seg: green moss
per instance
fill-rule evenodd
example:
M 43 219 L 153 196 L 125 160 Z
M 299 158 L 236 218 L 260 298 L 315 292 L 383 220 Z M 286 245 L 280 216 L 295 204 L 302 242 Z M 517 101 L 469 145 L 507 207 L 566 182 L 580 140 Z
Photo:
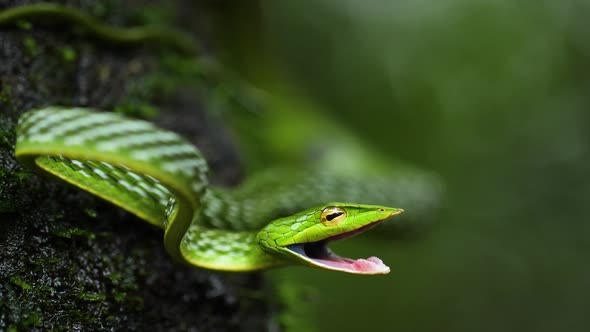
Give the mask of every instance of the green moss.
M 19 276 L 14 276 L 10 278 L 10 281 L 14 284 L 18 286 L 23 290 L 28 291 L 32 289 L 32 286 Z
M 9 327 L 7 331 L 12 331 L 16 332 L 21 331 L 27 331 L 34 327 L 41 325 L 41 314 L 37 311 L 33 311 L 31 312 L 25 313 L 22 318 L 22 319 L 17 326 L 13 326 Z
M 89 293 L 83 293 L 79 295 L 79 298 L 83 300 L 95 302 L 98 301 L 102 301 L 106 299 L 106 295 L 105 294 Z
M 51 257 L 41 257 L 34 261 L 34 264 L 40 266 L 55 264 L 59 263 L 60 261 L 58 257 L 53 257 L 49 256 Z
M 113 284 L 118 284 L 120 280 L 121 282 L 122 276 L 120 273 L 112 273 L 105 276 L 113 282 Z
M 128 295 L 124 292 L 116 293 L 114 297 L 115 301 L 120 302 L 124 301 L 127 296 Z
M 74 227 L 68 229 L 59 231 L 55 231 L 54 234 L 60 237 L 67 238 L 69 239 L 77 236 L 85 238 L 89 240 L 93 240 L 96 238 L 95 234 L 89 231 L 82 229 Z
M 67 46 L 65 46 L 58 49 L 58 50 L 63 60 L 67 63 L 71 63 L 75 61 L 77 59 L 78 55 L 75 49 L 71 47 Z
M 21 29 L 27 31 L 31 30 L 32 28 L 32 24 L 30 21 L 26 20 L 19 20 L 16 22 L 16 26 Z
M 96 69 L 98 73 L 98 80 L 101 82 L 107 82 L 112 78 L 111 71 L 111 67 L 107 65 L 100 64 L 96 66 Z
M 10 101 L 12 94 L 12 87 L 8 84 L 3 84 L 0 88 L 0 101 L 6 103 L 10 102 Z
M 83 207 L 83 210 L 86 215 L 93 218 L 96 218 L 97 214 L 96 209 L 89 207 Z
M 44 285 L 40 285 L 36 290 L 37 291 L 40 293 L 51 294 L 55 293 L 56 291 L 56 289 L 52 287 Z
M 38 45 L 36 40 L 32 37 L 28 36 L 23 39 L 23 45 L 25 48 L 26 53 L 30 56 L 35 56 L 39 54 Z

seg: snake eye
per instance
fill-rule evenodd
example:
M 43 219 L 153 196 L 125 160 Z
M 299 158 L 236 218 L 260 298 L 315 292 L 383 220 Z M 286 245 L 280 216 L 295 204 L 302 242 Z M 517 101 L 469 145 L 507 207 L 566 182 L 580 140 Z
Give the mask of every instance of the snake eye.
M 325 207 L 321 212 L 320 219 L 323 224 L 327 226 L 333 226 L 338 224 L 343 220 L 344 220 L 346 216 L 346 212 L 344 209 L 337 207 Z

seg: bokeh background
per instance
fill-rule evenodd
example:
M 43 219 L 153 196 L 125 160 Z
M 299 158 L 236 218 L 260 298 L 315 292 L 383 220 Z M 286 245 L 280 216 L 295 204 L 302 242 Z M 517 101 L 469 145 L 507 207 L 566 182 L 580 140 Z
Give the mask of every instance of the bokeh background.
M 573 0 L 554 1 L 452 0 L 428 1 L 336 1 L 318 0 L 311 2 L 264 0 L 256 2 L 245 1 L 218 7 L 219 42 L 224 61 L 261 89 L 278 98 L 283 108 L 297 108 L 303 99 L 316 112 L 322 112 L 381 153 L 394 156 L 438 173 L 446 184 L 444 205 L 430 228 L 411 238 L 372 237 L 368 234 L 334 245 L 338 252 L 361 258 L 376 254 L 392 267 L 392 273 L 383 277 L 360 277 L 307 269 L 286 269 L 270 272 L 282 295 L 291 302 L 290 310 L 280 318 L 293 331 L 314 327 L 320 331 L 585 331 L 590 323 L 590 266 L 590 226 L 588 215 L 590 148 L 590 2 Z M 281 113 L 280 105 L 271 111 Z

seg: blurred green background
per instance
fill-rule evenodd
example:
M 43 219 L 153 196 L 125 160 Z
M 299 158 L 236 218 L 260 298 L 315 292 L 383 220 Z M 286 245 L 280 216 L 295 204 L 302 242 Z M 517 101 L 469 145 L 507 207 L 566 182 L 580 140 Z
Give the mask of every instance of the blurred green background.
M 372 237 L 368 234 L 335 245 L 336 251 L 358 257 L 377 255 L 392 267 L 392 273 L 382 277 L 360 277 L 307 269 L 282 269 L 270 273 L 293 304 L 281 320 L 294 331 L 313 325 L 318 331 L 586 331 L 590 324 L 590 264 L 590 228 L 586 202 L 590 194 L 590 180 L 586 175 L 590 161 L 590 1 L 516 1 L 456 0 L 424 1 L 318 1 L 308 2 L 267 0 L 219 7 L 219 22 L 224 60 L 259 87 L 277 98 L 273 113 L 310 104 L 314 112 L 323 112 L 383 154 L 392 155 L 441 174 L 447 187 L 444 206 L 435 223 L 428 231 L 408 239 Z

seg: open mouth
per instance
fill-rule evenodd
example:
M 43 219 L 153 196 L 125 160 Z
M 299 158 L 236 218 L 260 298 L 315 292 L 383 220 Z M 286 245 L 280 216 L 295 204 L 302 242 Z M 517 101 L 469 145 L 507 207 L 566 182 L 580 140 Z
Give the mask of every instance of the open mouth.
M 382 262 L 382 260 L 374 256 L 364 259 L 352 259 L 338 256 L 329 249 L 327 245 L 330 241 L 340 240 L 348 238 L 368 230 L 385 220 L 385 219 L 364 226 L 352 231 L 324 239 L 320 241 L 314 242 L 295 244 L 287 246 L 287 248 L 305 260 L 313 264 L 327 269 L 356 274 L 386 274 L 390 272 L 390 268 Z

